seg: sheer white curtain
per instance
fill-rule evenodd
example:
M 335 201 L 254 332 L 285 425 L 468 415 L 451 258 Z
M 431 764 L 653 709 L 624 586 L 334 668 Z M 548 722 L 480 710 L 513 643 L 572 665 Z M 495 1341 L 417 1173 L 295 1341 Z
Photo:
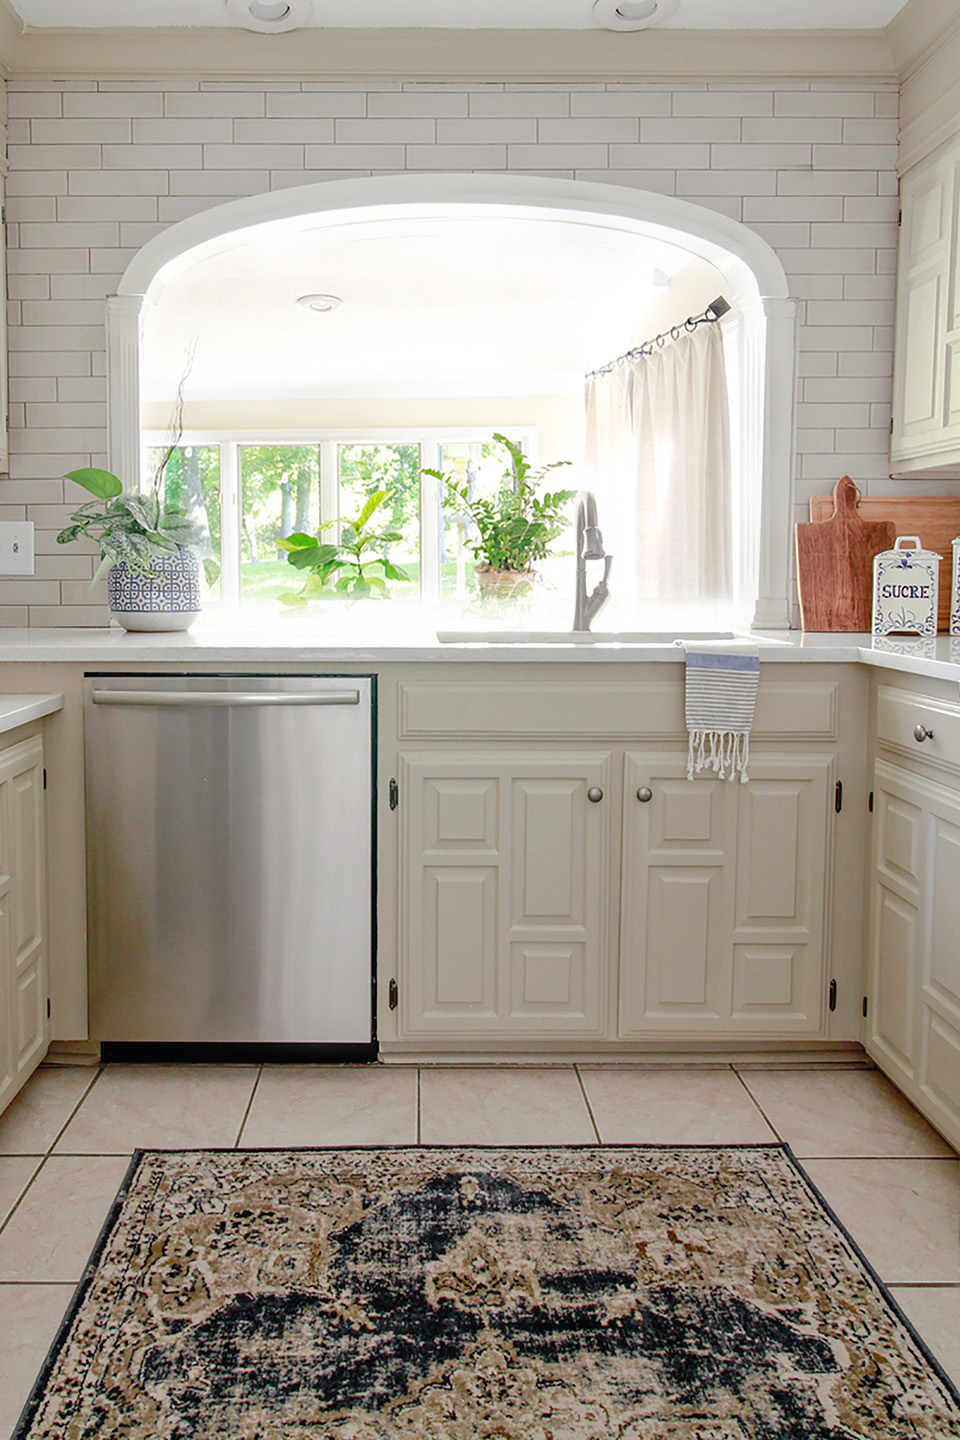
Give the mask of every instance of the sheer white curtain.
M 717 323 L 704 323 L 657 348 L 587 382 L 587 428 L 585 469 L 589 485 L 603 495 L 614 519 L 606 527 L 616 539 L 618 588 L 632 587 L 634 600 L 726 600 L 733 595 L 729 413 L 722 339 Z

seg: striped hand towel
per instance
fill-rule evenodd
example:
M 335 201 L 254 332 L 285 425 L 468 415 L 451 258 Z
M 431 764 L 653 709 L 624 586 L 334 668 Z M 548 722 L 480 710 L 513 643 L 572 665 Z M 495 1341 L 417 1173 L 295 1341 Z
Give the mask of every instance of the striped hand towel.
M 753 722 L 759 675 L 759 652 L 757 646 L 748 642 L 695 643 L 684 645 L 686 669 L 685 714 L 689 737 L 687 776 L 691 780 L 699 771 L 712 770 L 722 779 L 748 781 L 749 735 Z

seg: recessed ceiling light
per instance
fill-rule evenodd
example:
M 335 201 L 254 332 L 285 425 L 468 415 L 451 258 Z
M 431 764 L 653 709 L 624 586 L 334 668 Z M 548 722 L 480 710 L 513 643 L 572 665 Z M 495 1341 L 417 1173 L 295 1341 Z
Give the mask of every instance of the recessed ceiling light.
M 262 33 L 280 33 L 298 28 L 308 21 L 313 11 L 312 0 L 225 0 L 227 12 L 231 19 L 244 28 Z
M 343 300 L 335 295 L 319 294 L 309 294 L 299 297 L 296 303 L 303 308 L 314 313 L 325 314 L 330 314 L 342 307 Z
M 595 0 L 593 12 L 594 24 L 611 30 L 634 31 L 665 23 L 679 8 L 680 0 Z

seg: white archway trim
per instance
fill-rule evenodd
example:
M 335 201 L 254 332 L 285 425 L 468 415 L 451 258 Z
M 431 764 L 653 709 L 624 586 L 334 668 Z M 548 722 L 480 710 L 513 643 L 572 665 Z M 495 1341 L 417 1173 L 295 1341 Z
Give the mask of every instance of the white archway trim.
M 125 478 L 139 475 L 139 334 L 142 303 L 155 301 L 169 279 L 207 257 L 266 237 L 272 232 L 348 225 L 378 219 L 418 219 L 448 214 L 452 205 L 462 217 L 498 209 L 515 217 L 605 225 L 673 243 L 682 235 L 684 248 L 713 264 L 725 278 L 727 293 L 742 315 L 741 373 L 744 491 L 758 506 L 749 546 L 756 599 L 754 623 L 758 628 L 785 629 L 789 623 L 796 328 L 796 303 L 789 298 L 785 273 L 775 252 L 762 238 L 737 221 L 681 199 L 619 186 L 517 175 L 407 174 L 326 182 L 248 197 L 212 208 L 172 226 L 147 243 L 132 259 L 108 305 L 107 333 L 109 454 L 114 471 Z

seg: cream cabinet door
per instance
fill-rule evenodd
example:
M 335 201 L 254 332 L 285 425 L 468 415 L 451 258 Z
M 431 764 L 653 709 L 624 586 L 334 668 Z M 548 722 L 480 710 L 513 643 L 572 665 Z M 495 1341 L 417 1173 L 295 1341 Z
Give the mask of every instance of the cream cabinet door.
M 867 1048 L 874 1059 L 954 1144 L 960 1143 L 960 839 L 960 792 L 881 760 L 875 765 L 873 865 Z
M 47 1007 L 43 775 L 43 752 L 40 737 L 33 737 L 0 752 L 0 970 L 2 1043 L 0 1047 L 0 1108 L 10 1101 L 46 1053 L 48 1032 Z
M 914 777 L 881 761 L 875 767 L 873 857 L 870 908 L 870 977 L 868 1003 L 868 1050 L 887 1073 L 899 1083 L 912 1083 L 916 1077 L 919 1042 L 918 978 L 921 949 L 921 920 L 924 817 L 921 795 L 917 791 Z
M 893 423 L 891 457 L 894 471 L 909 473 L 926 462 L 946 473 L 960 473 L 960 247 L 960 142 L 954 141 L 904 175 L 901 188 L 901 215 L 896 322 Z
M 610 754 L 541 751 L 535 755 L 475 752 L 408 755 L 401 760 L 400 791 L 402 809 L 399 1028 L 401 1036 L 595 1037 L 603 1032 L 605 1014 Z
M 834 763 L 831 757 L 754 757 L 747 785 L 703 778 L 687 781 L 684 756 L 626 753 L 625 764 L 619 1011 L 619 1033 L 623 1039 L 656 1035 L 789 1036 L 821 1033 L 823 1024 L 827 878 L 832 837 Z

